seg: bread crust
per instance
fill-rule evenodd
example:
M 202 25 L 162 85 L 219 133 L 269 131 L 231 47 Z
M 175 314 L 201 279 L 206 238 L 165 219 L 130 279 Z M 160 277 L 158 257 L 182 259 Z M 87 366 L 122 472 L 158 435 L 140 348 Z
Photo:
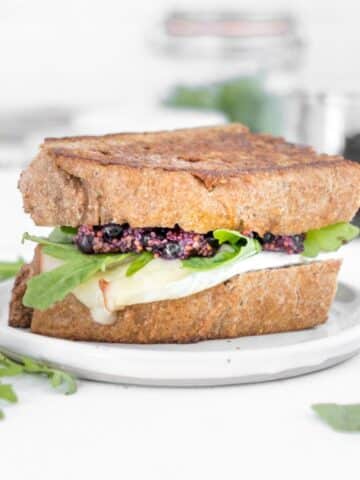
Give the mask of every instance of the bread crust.
M 332 260 L 323 262 L 317 262 L 296 266 L 245 273 L 234 277 L 220 285 L 185 298 L 129 306 L 118 312 L 115 323 L 111 325 L 101 325 L 93 321 L 89 310 L 72 295 L 45 311 L 33 311 L 30 329 L 35 333 L 74 340 L 131 343 L 188 343 L 202 340 L 226 338 L 298 330 L 312 327 L 325 322 L 336 291 L 336 277 L 342 261 Z M 12 321 L 10 314 L 10 324 L 14 326 L 23 326 Z
M 22 300 L 26 290 L 26 282 L 35 274 L 34 269 L 34 261 L 30 264 L 23 265 L 18 274 L 15 280 L 14 286 L 13 286 L 11 299 L 9 307 L 9 325 L 14 327 L 27 328 L 31 326 L 32 317 L 33 313 L 33 309 L 26 307 L 22 304 Z
M 116 223 L 128 222 L 135 227 L 153 226 L 172 227 L 176 224 L 189 231 L 205 232 L 220 228 L 255 230 L 260 234 L 270 231 L 276 234 L 296 234 L 342 221 L 350 221 L 360 205 L 360 165 L 337 156 L 318 155 L 311 148 L 292 145 L 279 138 L 252 134 L 242 125 L 232 124 L 227 126 L 142 134 L 121 134 L 98 137 L 78 137 L 46 140 L 36 158 L 22 174 L 19 185 L 23 196 L 25 209 L 38 225 L 68 225 Z

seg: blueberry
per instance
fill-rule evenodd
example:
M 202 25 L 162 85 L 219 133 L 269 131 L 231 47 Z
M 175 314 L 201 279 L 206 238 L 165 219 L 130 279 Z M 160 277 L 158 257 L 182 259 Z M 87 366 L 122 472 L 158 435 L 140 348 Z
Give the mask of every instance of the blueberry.
M 141 242 L 144 247 L 147 247 L 148 246 L 150 241 L 153 240 L 150 234 L 146 233 L 142 236 Z
M 275 237 L 274 235 L 269 232 L 265 233 L 265 234 L 263 238 L 264 243 L 270 243 L 274 241 Z
M 219 241 L 213 237 L 210 237 L 206 238 L 207 243 L 214 249 L 220 248 L 219 247 Z
M 91 235 L 85 235 L 81 237 L 77 240 L 77 242 L 78 248 L 84 253 L 85 253 L 89 254 L 94 252 L 93 249 L 93 236 Z
M 124 226 L 123 225 L 115 224 L 111 224 L 111 223 L 104 226 L 103 227 L 103 235 L 105 240 L 111 240 L 115 238 L 119 238 L 122 234 L 124 230 Z
M 169 242 L 165 247 L 163 251 L 166 257 L 170 258 L 174 258 L 178 257 L 181 251 L 181 246 L 177 243 Z
M 159 239 L 165 239 L 167 234 L 169 230 L 170 229 L 165 228 L 157 227 L 153 229 L 154 232 Z

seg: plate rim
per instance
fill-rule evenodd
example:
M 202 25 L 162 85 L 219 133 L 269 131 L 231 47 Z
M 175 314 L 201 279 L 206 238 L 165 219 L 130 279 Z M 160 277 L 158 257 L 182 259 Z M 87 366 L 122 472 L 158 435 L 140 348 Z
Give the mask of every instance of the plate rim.
M 171 369 L 171 378 L 173 382 L 184 382 L 184 376 L 191 382 L 198 381 L 206 377 L 209 381 L 219 376 L 219 370 L 225 383 L 242 383 L 235 380 L 241 370 L 241 362 L 253 362 L 256 366 L 259 362 L 259 357 L 263 357 L 263 375 L 277 374 L 282 360 L 292 357 L 293 362 L 287 370 L 294 368 L 299 364 L 305 365 L 309 370 L 314 370 L 318 366 L 335 356 L 351 354 L 355 355 L 360 349 L 360 322 L 330 336 L 310 339 L 290 345 L 268 346 L 252 349 L 233 348 L 215 351 L 201 351 L 160 349 L 156 351 L 156 344 L 152 344 L 155 349 L 143 348 L 140 344 L 133 348 L 131 344 L 109 344 L 98 342 L 81 342 L 45 336 L 13 328 L 6 325 L 0 325 L 0 333 L 6 333 L 7 341 L 4 342 L 4 335 L 0 335 L 0 346 L 10 352 L 15 349 L 8 345 L 18 343 L 21 351 L 20 355 L 35 356 L 24 352 L 31 350 L 39 349 L 39 358 L 55 365 L 62 365 L 58 357 L 60 349 L 65 363 L 70 370 L 81 370 L 85 364 L 80 358 L 90 361 L 87 370 L 95 376 L 101 371 L 112 356 L 113 362 L 120 363 L 118 373 L 114 374 L 122 378 L 121 383 L 152 384 L 159 384 L 167 378 Z M 149 367 L 144 367 L 142 376 L 135 375 L 142 363 L 150 359 L 159 368 L 150 375 Z M 338 283 L 355 293 L 355 305 L 360 307 L 360 291 L 351 285 L 343 282 Z M 73 367 L 69 366 L 67 360 L 80 350 L 81 354 Z M 350 314 L 351 319 L 360 312 L 356 307 Z M 210 365 L 217 368 L 213 375 L 209 375 L 209 369 Z M 181 375 L 181 366 L 184 362 L 186 364 Z M 3 282 L 2 287 L 7 283 L 9 289 L 11 282 Z M 229 341 L 230 346 L 232 338 L 219 341 Z M 130 378 L 137 378 L 137 382 L 132 382 Z M 191 363 L 196 368 L 189 369 Z M 27 342 L 32 338 L 33 342 Z

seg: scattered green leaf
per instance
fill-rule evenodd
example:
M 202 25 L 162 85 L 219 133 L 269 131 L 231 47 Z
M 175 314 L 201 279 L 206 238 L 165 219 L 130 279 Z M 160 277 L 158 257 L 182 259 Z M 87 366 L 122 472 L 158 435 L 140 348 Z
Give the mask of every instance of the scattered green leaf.
M 17 363 L 0 353 L 0 378 L 3 377 L 9 377 L 18 375 L 22 373 L 23 371 L 23 367 Z
M 65 389 L 65 394 L 69 395 L 74 393 L 77 391 L 77 387 L 76 382 L 73 376 L 67 372 L 50 367 L 45 364 L 41 362 L 36 361 L 28 357 L 20 357 L 23 364 L 23 369 L 24 373 L 37 374 L 47 376 L 51 384 L 55 389 L 63 385 Z
M 302 255 L 306 257 L 316 257 L 321 252 L 332 252 L 337 250 L 344 244 L 354 239 L 359 235 L 360 229 L 354 225 L 347 223 L 340 223 L 332 225 L 320 229 L 307 231 L 304 243 L 304 251 Z
M 314 404 L 312 407 L 319 417 L 335 430 L 345 432 L 351 432 L 360 431 L 360 404 L 353 404 L 341 405 L 333 403 Z
M 153 260 L 154 257 L 152 253 L 148 252 L 144 252 L 136 256 L 136 258 L 132 261 L 127 269 L 126 274 L 127 277 L 133 275 L 148 264 L 149 262 Z
M 19 360 L 15 361 L 9 358 L 0 352 L 0 377 L 11 377 L 16 375 L 25 374 L 37 375 L 47 377 L 52 387 L 56 389 L 63 389 L 64 393 L 68 395 L 75 393 L 77 389 L 76 380 L 71 374 L 61 370 L 53 368 L 41 362 L 39 362 L 28 357 L 19 357 Z M 17 403 L 17 396 L 11 385 L 0 383 L 0 399 L 12 403 Z M 0 419 L 4 418 L 4 413 L 0 410 Z
M 10 403 L 16 403 L 18 399 L 14 391 L 12 386 L 8 384 L 0 384 L 0 399 L 6 401 Z

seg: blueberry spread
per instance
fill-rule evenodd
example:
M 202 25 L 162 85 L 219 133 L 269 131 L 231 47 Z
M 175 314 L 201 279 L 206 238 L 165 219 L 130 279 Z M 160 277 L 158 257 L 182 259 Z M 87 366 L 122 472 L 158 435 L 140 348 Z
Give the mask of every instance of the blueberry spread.
M 257 234 L 253 232 L 242 232 L 247 236 L 258 239 L 262 246 L 262 249 L 266 251 L 283 252 L 290 254 L 298 254 L 303 252 L 304 248 L 305 234 L 299 234 L 290 236 L 284 235 L 274 235 L 268 232 L 262 238 Z
M 167 259 L 186 259 L 193 256 L 204 257 L 210 257 L 215 255 L 220 246 L 217 240 L 213 237 L 212 232 L 205 234 L 184 231 L 178 226 L 171 228 L 150 227 L 144 228 L 133 228 L 126 224 L 121 224 L 110 223 L 110 224 L 94 226 L 86 225 L 80 226 L 74 241 L 81 251 L 88 254 L 105 253 L 141 253 L 145 251 L 153 253 L 155 257 Z M 264 251 L 284 252 L 290 254 L 297 254 L 303 252 L 304 246 L 305 234 L 289 236 L 267 233 L 261 238 L 257 233 L 248 231 L 242 233 L 249 237 L 258 239 Z
M 126 224 L 112 224 L 96 226 L 83 225 L 79 227 L 75 240 L 76 245 L 84 253 L 127 253 L 132 252 L 137 253 L 141 253 L 145 251 L 153 253 L 155 257 L 160 257 L 166 259 L 186 259 L 193 256 L 208 257 L 214 256 L 219 247 L 218 241 L 214 239 L 211 233 L 207 234 L 201 234 L 193 232 L 186 232 L 176 225 L 174 228 L 133 228 Z

